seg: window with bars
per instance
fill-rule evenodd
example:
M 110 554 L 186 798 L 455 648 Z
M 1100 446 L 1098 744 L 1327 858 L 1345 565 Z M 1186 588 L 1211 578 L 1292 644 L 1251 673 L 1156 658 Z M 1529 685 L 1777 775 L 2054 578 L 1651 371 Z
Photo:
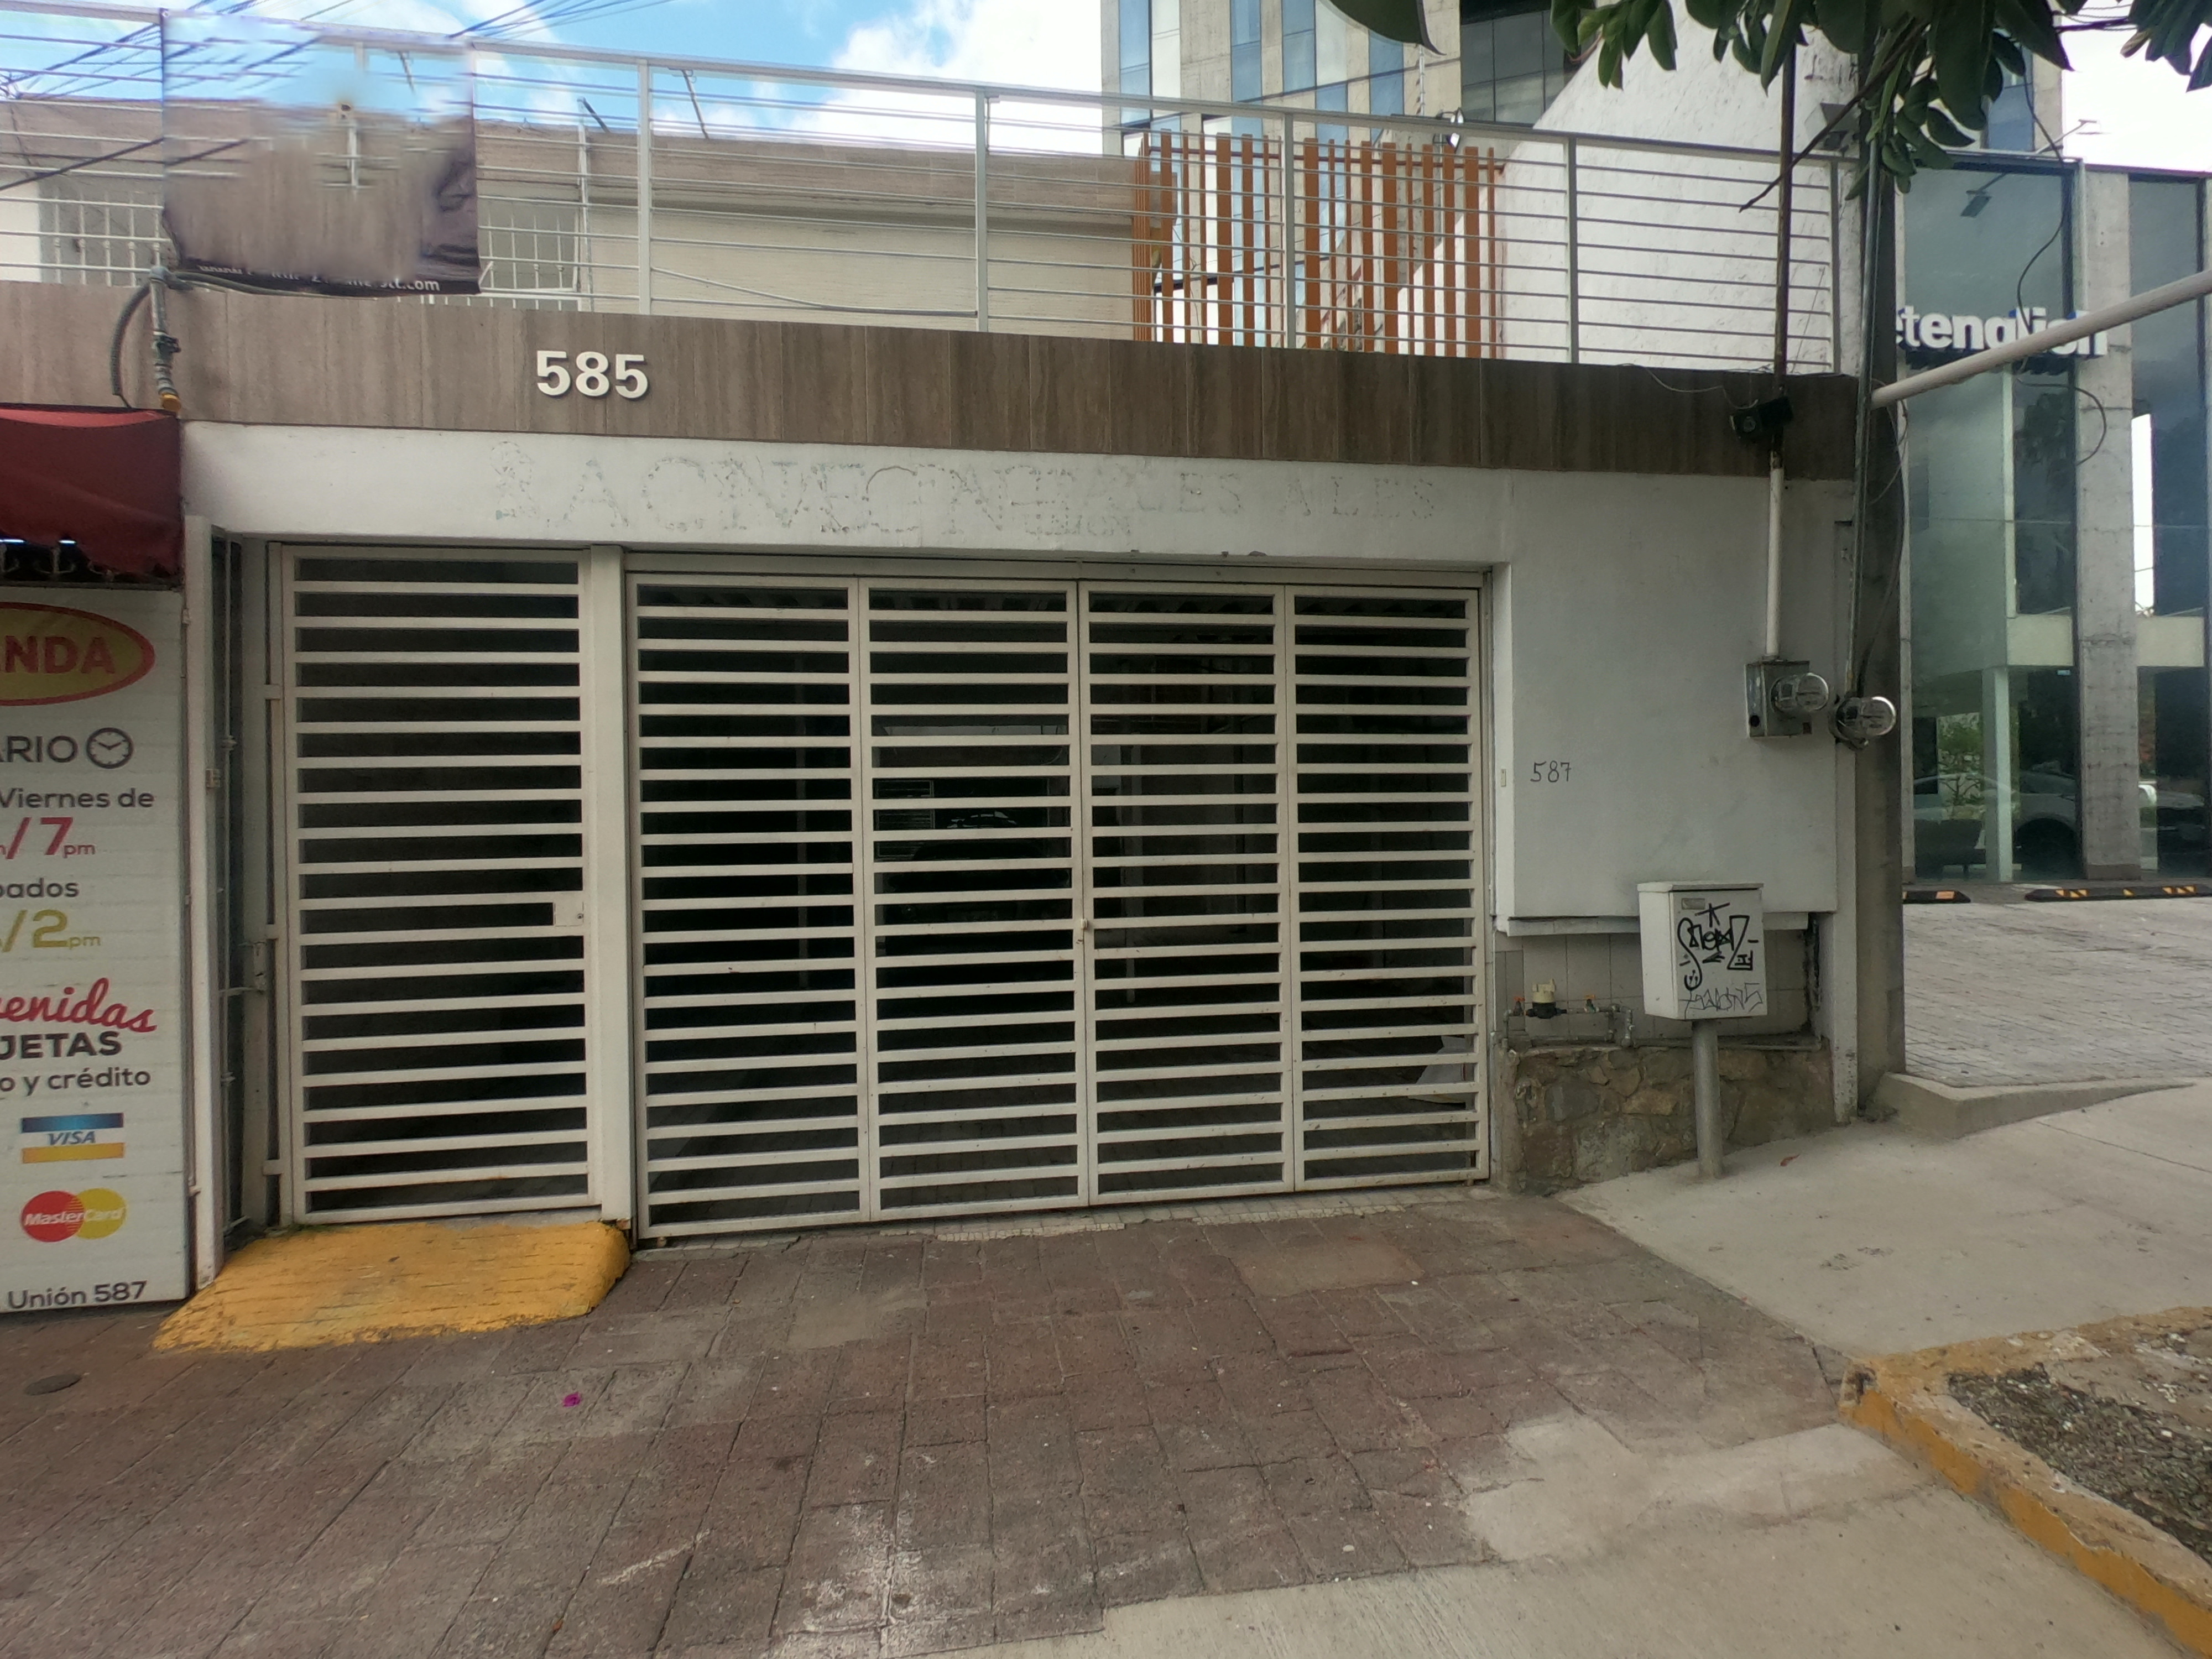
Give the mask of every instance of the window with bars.
M 485 198 L 479 200 L 479 224 L 483 265 L 483 295 L 504 301 L 540 308 L 572 310 L 581 306 L 583 258 L 580 207 L 574 202 Z
M 154 179 L 87 172 L 49 179 L 40 187 L 39 202 L 41 272 L 44 280 L 90 286 L 136 286 L 143 271 L 163 260 L 159 182 Z

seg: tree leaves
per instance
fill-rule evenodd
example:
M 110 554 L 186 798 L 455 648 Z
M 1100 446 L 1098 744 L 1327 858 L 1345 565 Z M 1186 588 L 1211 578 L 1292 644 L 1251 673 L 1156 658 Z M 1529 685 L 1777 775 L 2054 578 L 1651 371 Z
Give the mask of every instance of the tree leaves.
M 1860 148 L 1860 184 L 1871 164 L 1905 190 L 1919 169 L 1951 166 L 1951 151 L 1972 144 L 2008 76 L 2026 77 L 2034 58 L 2069 69 L 2058 21 L 2080 12 L 2085 0 L 1682 0 L 1689 18 L 1714 33 L 1714 57 L 1732 56 L 1770 85 L 1810 31 L 1860 62 L 1864 82 L 1852 111 Z M 1678 46 L 1670 0 L 1550 0 L 1553 30 L 1578 58 L 1595 52 L 1601 84 L 1620 86 L 1625 64 L 1644 46 L 1663 68 L 1673 68 Z M 2169 64 L 2195 92 L 2212 86 L 2212 0 L 2130 0 L 2125 53 Z M 1334 0 L 1350 14 L 1355 3 L 1379 7 L 1389 0 Z
M 1945 0 L 1936 9 L 1927 33 L 1928 52 L 1942 101 L 1954 118 L 1966 128 L 1980 129 L 1987 124 L 1984 100 L 1993 58 L 1991 38 L 1995 22 L 1993 0 Z

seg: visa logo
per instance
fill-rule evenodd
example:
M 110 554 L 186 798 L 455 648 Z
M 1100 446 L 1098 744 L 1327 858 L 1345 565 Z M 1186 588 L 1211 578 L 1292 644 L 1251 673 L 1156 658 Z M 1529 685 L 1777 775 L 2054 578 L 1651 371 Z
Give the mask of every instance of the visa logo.
M 20 1133 L 25 1144 L 21 1148 L 21 1160 L 25 1164 L 123 1158 L 126 1149 L 121 1135 L 125 1120 L 122 1113 L 93 1113 L 29 1117 L 20 1120 Z

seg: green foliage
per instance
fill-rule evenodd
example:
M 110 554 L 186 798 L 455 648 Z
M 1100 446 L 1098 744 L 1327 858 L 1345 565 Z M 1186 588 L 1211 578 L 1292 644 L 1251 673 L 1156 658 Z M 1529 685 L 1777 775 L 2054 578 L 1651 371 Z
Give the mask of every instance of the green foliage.
M 2081 10 L 2086 0 L 1682 0 L 1691 19 L 1713 31 L 1716 59 L 1729 56 L 1771 85 L 1794 49 L 1815 33 L 1863 64 L 1863 88 L 1849 115 L 1860 142 L 1861 184 L 1870 165 L 1905 189 L 1917 170 L 1952 166 L 1950 151 L 1972 143 L 2008 73 L 2024 77 L 2032 57 L 2069 68 L 2059 24 Z M 1553 27 L 1571 52 L 1581 58 L 1595 52 L 1601 83 L 1619 86 L 1626 61 L 1644 46 L 1663 69 L 1674 67 L 1676 41 L 1670 0 L 1551 0 Z M 2212 35 L 2197 50 L 2196 37 L 2212 25 L 2212 0 L 2130 0 L 2127 53 L 2169 64 L 2195 91 L 2212 85 Z

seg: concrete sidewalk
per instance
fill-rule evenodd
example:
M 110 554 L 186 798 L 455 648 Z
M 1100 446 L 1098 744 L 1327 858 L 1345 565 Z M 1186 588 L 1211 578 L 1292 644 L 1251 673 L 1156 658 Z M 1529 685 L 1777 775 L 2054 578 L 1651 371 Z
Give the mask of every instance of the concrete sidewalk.
M 1834 1418 L 1833 1370 L 1801 1335 L 1561 1203 L 1459 1189 L 1188 1206 L 1164 1219 L 1071 1215 L 939 1231 L 851 1230 L 646 1255 L 590 1316 L 530 1330 L 248 1356 L 150 1352 L 153 1312 L 26 1316 L 0 1328 L 0 1652 L 292 1658 L 851 1659 L 1042 1640 L 1052 1652 L 1609 1654 L 2160 1654 L 2134 1618 Z M 57 1393 L 26 1394 L 27 1382 L 70 1370 L 83 1380 Z
M 1688 1167 L 1652 1171 L 1572 1193 L 1565 1201 L 1820 1342 L 1855 1355 L 1871 1355 L 2212 1302 L 2212 1085 L 2197 1085 L 2017 1123 L 1949 1142 L 1919 1139 L 1892 1125 L 1866 1125 L 1730 1155 L 1726 1179 L 1702 1184 Z
M 1273 1592 L 1164 1601 L 1109 1610 L 1097 1634 L 988 1649 L 989 1659 L 1772 1659 L 1792 1653 L 1855 1659 L 2175 1659 L 2175 1650 L 2126 1609 L 1954 1493 L 1930 1490 L 1842 1504 L 1787 1522 L 1673 1511 L 1585 1556 L 1447 1569 Z

